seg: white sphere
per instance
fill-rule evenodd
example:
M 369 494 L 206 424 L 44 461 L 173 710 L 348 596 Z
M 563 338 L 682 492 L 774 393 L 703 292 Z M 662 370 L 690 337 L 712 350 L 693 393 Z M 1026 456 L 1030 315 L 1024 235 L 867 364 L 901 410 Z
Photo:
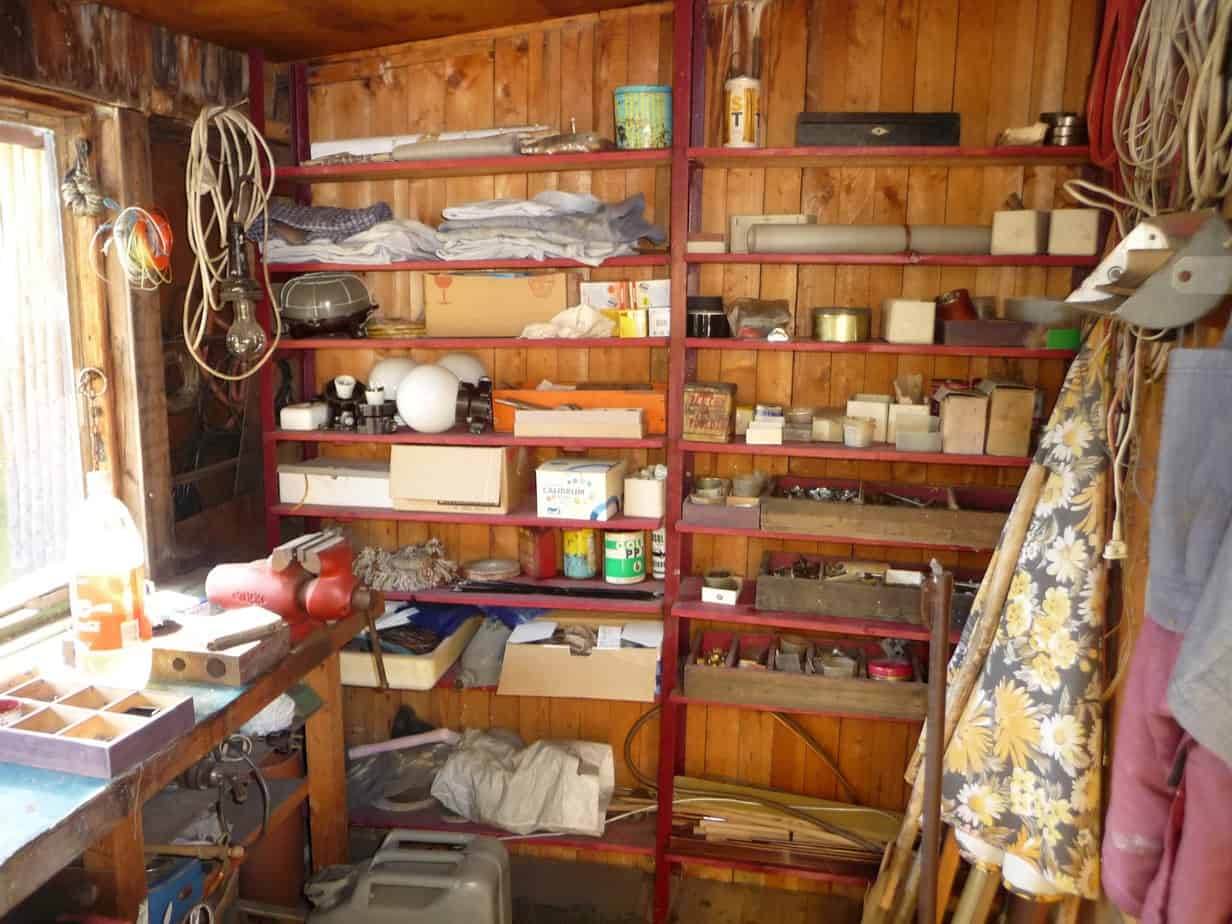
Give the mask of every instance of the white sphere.
M 368 375 L 367 384 L 370 389 L 383 387 L 387 400 L 393 400 L 403 379 L 419 364 L 410 358 L 392 357 L 379 360 L 373 365 Z
M 436 364 L 441 367 L 450 370 L 460 381 L 473 385 L 477 385 L 480 378 L 487 376 L 487 372 L 479 359 L 470 354 L 465 353 L 451 352 L 440 357 Z
M 439 433 L 447 431 L 455 425 L 456 413 L 456 402 L 459 379 L 447 369 L 434 365 L 421 365 L 412 370 L 402 381 L 398 388 L 396 400 L 398 412 L 408 426 L 417 431 L 427 433 Z

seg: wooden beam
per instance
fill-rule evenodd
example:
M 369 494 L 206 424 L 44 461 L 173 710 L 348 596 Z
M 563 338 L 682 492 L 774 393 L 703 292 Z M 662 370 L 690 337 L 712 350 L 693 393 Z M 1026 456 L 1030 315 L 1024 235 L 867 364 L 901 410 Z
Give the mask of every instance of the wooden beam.
M 346 863 L 348 855 L 345 755 L 341 744 L 344 740 L 344 727 L 339 655 L 334 653 L 304 679 L 325 704 L 307 721 L 305 744 L 309 786 L 309 829 L 313 870 L 318 871 L 326 866 Z
M 136 920 L 141 903 L 147 895 L 142 815 L 140 811 L 134 811 L 115 824 L 84 853 L 82 862 L 99 891 L 95 911 L 125 920 Z

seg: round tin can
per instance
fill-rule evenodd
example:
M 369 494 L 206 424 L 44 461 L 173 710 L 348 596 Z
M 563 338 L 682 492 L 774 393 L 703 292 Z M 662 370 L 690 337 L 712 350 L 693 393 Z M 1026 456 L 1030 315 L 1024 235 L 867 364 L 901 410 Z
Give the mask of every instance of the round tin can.
M 870 679 L 888 682 L 908 682 L 912 679 L 913 673 L 910 663 L 904 660 L 886 658 L 871 660 L 867 664 L 868 675 Z
M 604 533 L 604 563 L 605 581 L 614 584 L 629 584 L 638 583 L 646 579 L 645 554 L 645 537 L 643 532 L 637 531 L 625 532 L 612 531 Z
M 815 340 L 823 342 L 850 343 L 867 341 L 870 337 L 871 321 L 871 311 L 867 308 L 827 307 L 813 308 L 813 332 Z
M 666 554 L 667 532 L 665 527 L 661 527 L 651 532 L 651 545 L 652 577 L 657 580 L 663 580 L 666 576 Z
M 615 134 L 618 148 L 626 150 L 670 148 L 672 143 L 672 87 L 664 85 L 629 85 L 615 88 L 614 95 Z
M 597 556 L 596 533 L 595 529 L 583 528 L 577 529 L 563 530 L 563 569 L 565 577 L 579 579 L 591 579 L 596 576 L 598 565 Z
M 762 84 L 760 79 L 738 75 L 727 80 L 724 87 L 724 105 L 723 146 L 731 148 L 751 148 L 761 146 L 761 100 Z

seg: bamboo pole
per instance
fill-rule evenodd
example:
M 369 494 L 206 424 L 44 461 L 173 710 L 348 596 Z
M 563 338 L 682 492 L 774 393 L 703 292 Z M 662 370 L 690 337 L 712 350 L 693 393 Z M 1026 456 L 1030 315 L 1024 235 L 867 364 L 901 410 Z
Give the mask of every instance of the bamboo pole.
M 999 868 L 976 864 L 972 866 L 952 920 L 952 924 L 985 924 L 989 916 L 998 889 L 1000 885 Z
M 947 911 L 961 857 L 954 831 L 950 828 L 946 834 L 938 870 L 938 896 L 935 920 L 934 924 L 942 924 Z

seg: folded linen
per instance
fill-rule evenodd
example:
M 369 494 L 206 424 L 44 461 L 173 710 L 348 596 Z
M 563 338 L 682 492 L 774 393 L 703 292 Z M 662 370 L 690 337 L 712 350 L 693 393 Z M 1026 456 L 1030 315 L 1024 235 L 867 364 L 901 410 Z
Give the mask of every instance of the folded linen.
M 410 260 L 436 260 L 439 243 L 436 231 L 423 223 L 412 220 L 396 219 L 379 223 L 364 231 L 337 242 L 322 240 L 296 245 L 272 237 L 266 246 L 265 259 L 271 263 L 298 263 L 317 262 L 371 265 Z
M 268 213 L 270 224 L 282 224 L 304 231 L 308 242 L 323 240 L 328 241 L 339 241 L 369 229 L 393 218 L 392 208 L 386 203 L 380 202 L 364 208 L 346 208 L 319 206 L 306 206 L 279 199 L 270 203 Z M 248 239 L 256 241 L 261 240 L 265 229 L 263 217 L 259 216 L 247 230 Z M 270 237 L 276 236 L 271 228 Z

